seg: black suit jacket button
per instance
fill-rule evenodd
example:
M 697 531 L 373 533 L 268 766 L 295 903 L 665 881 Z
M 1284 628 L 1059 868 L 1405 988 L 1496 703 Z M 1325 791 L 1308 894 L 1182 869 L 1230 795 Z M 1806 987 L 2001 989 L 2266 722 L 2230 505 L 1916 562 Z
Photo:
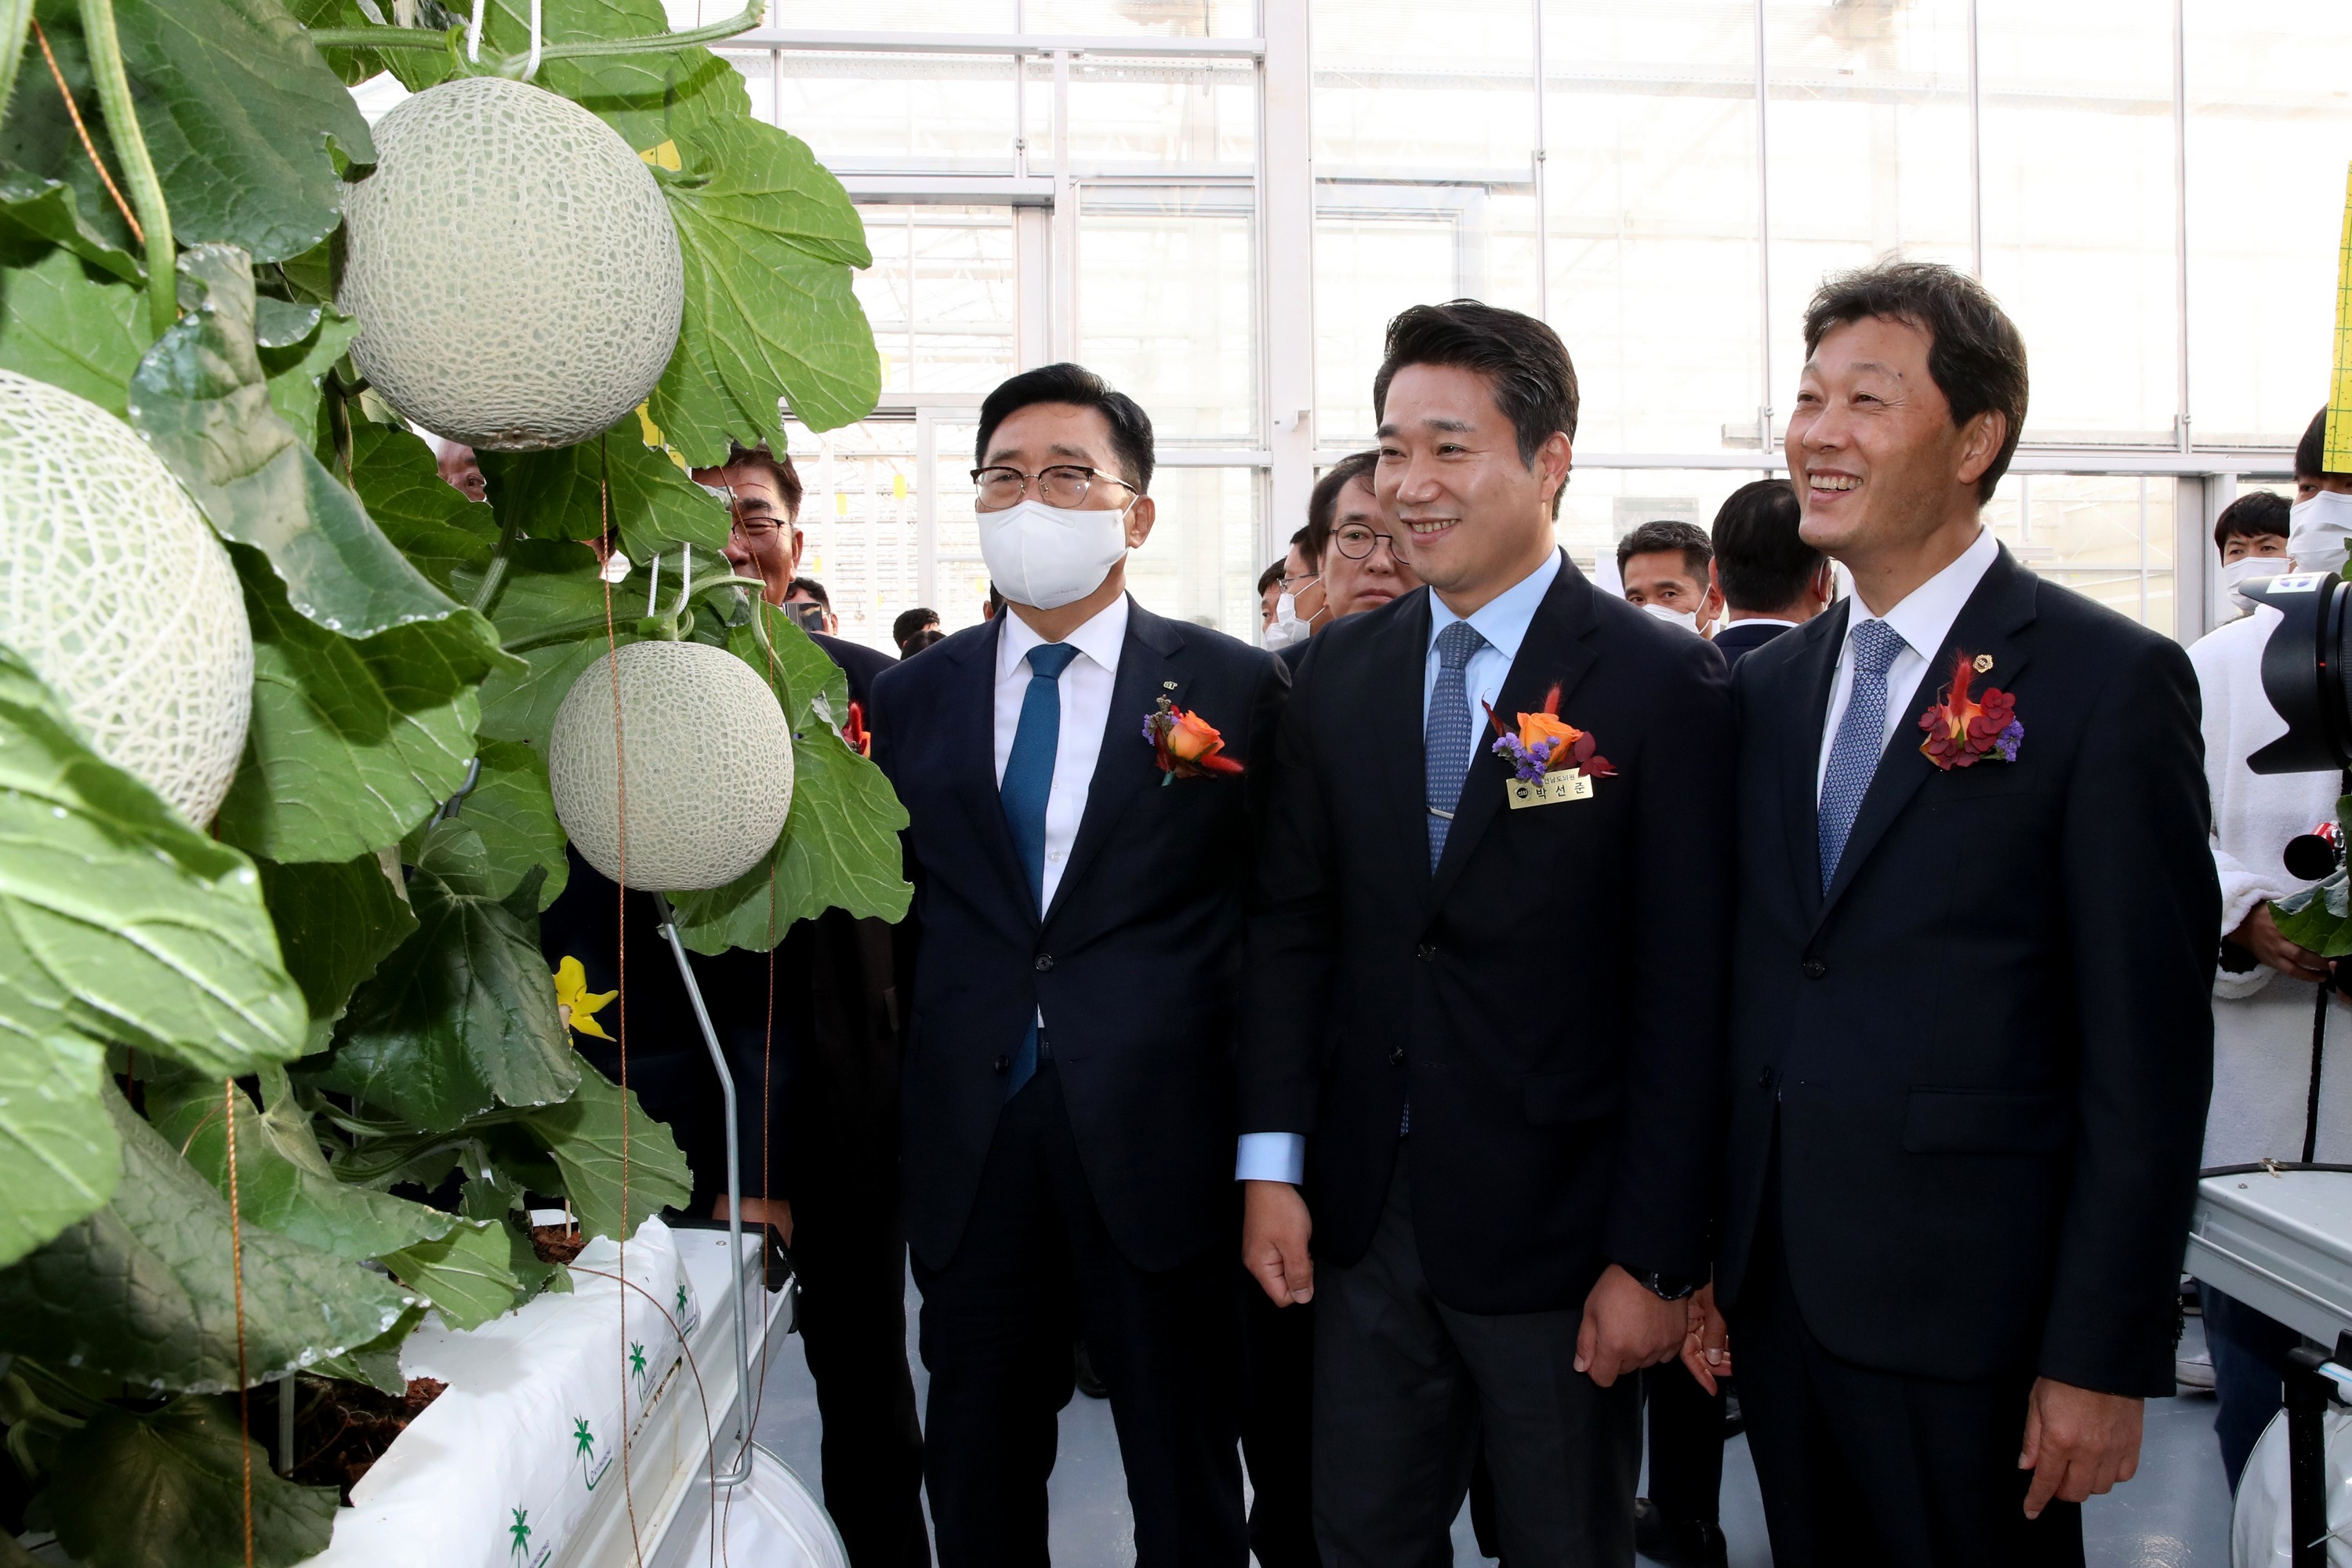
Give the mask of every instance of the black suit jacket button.
M 1760 1069 L 1757 1079 L 1757 1084 L 1759 1089 L 1769 1090 L 1775 1082 L 1776 1071 L 1772 1066 L 1767 1065 Z
M 996 1074 L 1002 1075 L 1009 1073 L 1011 1064 L 1011 1058 L 1003 1054 L 993 1058 L 992 1068 Z
M 1389 1056 L 1389 1059 L 1392 1065 L 1402 1066 L 1406 1059 L 1406 1050 L 1401 1047 L 1392 1048 Z
M 1817 980 L 1824 977 L 1829 969 L 1826 962 L 1817 957 L 1808 957 L 1802 961 L 1801 971 L 1807 978 Z
M 1051 953 L 1039 953 L 1034 960 L 1034 969 L 1038 972 L 1048 972 L 1054 967 L 1055 961 Z
M 1433 943 L 1423 942 L 1416 947 L 1416 957 L 1424 963 L 1434 959 L 1437 950 Z

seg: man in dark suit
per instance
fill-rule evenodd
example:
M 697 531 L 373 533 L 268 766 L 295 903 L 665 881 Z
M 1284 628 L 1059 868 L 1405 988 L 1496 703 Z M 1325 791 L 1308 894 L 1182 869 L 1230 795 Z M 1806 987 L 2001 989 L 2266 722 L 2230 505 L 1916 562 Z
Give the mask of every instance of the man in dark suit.
M 1740 731 L 1739 865 L 1726 1194 L 1717 1288 L 1736 1332 L 1736 1363 L 1776 1559 L 1785 1564 L 2081 1564 L 2080 1500 L 2132 1476 L 2145 1397 L 2171 1394 L 2176 1296 L 2210 1074 L 2210 990 L 2218 921 L 2193 672 L 2180 647 L 2021 568 L 1978 518 L 2015 447 L 2028 396 L 2023 343 L 1980 283 L 1942 266 L 1895 262 L 1831 279 L 1814 298 L 1786 456 L 1804 508 L 1803 536 L 1853 571 L 1856 598 L 1745 658 L 1736 682 Z M 1723 1351 L 1712 1323 L 1686 1361 Z
M 1827 558 L 1801 536 L 1801 507 L 1787 479 L 1763 479 L 1741 487 L 1726 499 L 1713 523 L 1710 574 L 1724 601 L 1728 622 L 1713 637 L 1717 648 L 1734 668 L 1746 654 L 1821 614 L 1835 595 L 1834 570 Z
M 1276 1302 L 1316 1300 L 1315 1525 L 1328 1562 L 1376 1565 L 1442 1563 L 1483 1433 L 1505 1557 L 1517 1568 L 1629 1562 L 1639 1436 L 1637 1370 L 1674 1353 L 1705 1259 L 1717 1107 L 1687 1087 L 1719 1070 L 1721 921 L 1728 899 L 1729 714 L 1725 668 L 1710 648 L 1589 584 L 1551 539 L 1577 416 L 1574 372 L 1563 345 L 1541 321 L 1470 301 L 1412 308 L 1392 321 L 1374 392 L 1381 420 L 1376 489 L 1427 588 L 1326 630 L 1301 668 L 1280 739 L 1275 809 L 1250 939 L 1239 1173 L 1245 1184 L 1244 1259 Z M 1488 710 L 1515 733 L 1574 759 L 1516 806 Z
M 1231 1301 L 1233 1076 L 1244 905 L 1286 672 L 1271 656 L 1223 635 L 1153 616 L 1125 595 L 1124 558 L 1151 530 L 1151 426 L 1141 408 L 1080 367 L 1062 363 L 1013 377 L 980 410 L 975 480 L 981 548 L 1007 611 L 887 671 L 876 682 L 875 754 L 908 811 L 908 854 L 915 879 L 913 1000 L 903 1089 L 905 1203 L 922 1304 L 920 1350 L 930 1376 L 925 1465 L 943 1565 L 1045 1563 L 1048 1481 L 1079 1335 L 1108 1391 L 1134 1514 L 1139 1568 L 1244 1563 Z
M 897 989 L 889 926 L 835 910 L 792 925 L 772 955 L 738 950 L 690 961 L 737 1086 L 746 1226 L 769 1225 L 790 1248 L 801 1292 L 799 1324 L 820 1406 L 823 1496 L 856 1568 L 926 1568 L 930 1555 L 921 1501 L 921 1437 L 905 1345 L 906 1247 L 898 1216 Z M 726 1218 L 720 1095 L 648 893 L 626 894 L 626 942 L 638 955 L 631 973 L 631 1077 L 649 1113 L 673 1123 L 695 1169 L 695 1210 Z M 697 480 L 727 491 L 734 515 L 727 558 L 738 574 L 761 576 L 767 601 L 781 605 L 795 575 L 803 541 L 795 521 L 803 489 L 792 464 L 762 448 L 736 447 L 724 468 L 697 471 Z M 568 887 L 542 918 L 542 946 L 551 963 L 578 956 L 593 992 L 618 985 L 622 901 L 614 884 L 572 851 Z M 853 710 L 843 728 L 854 733 L 875 674 L 896 662 L 863 646 L 813 633 L 811 637 L 844 671 Z M 617 1076 L 617 1046 L 583 1037 L 579 1045 L 610 1076 Z M 648 1031 L 647 1018 L 676 1026 Z

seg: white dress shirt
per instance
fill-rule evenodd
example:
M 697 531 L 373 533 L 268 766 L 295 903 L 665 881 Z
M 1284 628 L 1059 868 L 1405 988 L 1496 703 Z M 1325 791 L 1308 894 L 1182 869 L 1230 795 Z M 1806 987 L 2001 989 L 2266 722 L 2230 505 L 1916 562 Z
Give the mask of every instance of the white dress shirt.
M 1916 724 L 1918 715 L 1907 704 L 1932 659 L 1937 658 L 1964 606 L 1999 554 L 1999 544 L 1990 529 L 1980 528 L 1977 537 L 1960 555 L 1881 616 L 1870 617 L 1857 597 L 1844 638 L 1841 643 L 1822 731 L 1817 766 L 1817 801 L 1838 731 L 1852 694 L 1853 669 L 1851 649 L 1854 628 L 1869 619 L 1883 620 L 1906 644 L 1894 658 L 1885 676 L 1887 695 L 1880 743 L 1882 751 L 1902 724 Z
M 1559 574 L 1563 556 L 1555 549 L 1534 572 L 1466 617 L 1455 615 L 1433 590 L 1429 596 L 1431 616 L 1423 674 L 1423 728 L 1426 732 L 1428 707 L 1442 664 L 1436 638 L 1448 626 L 1465 618 L 1486 641 L 1465 667 L 1465 689 L 1472 708 L 1474 762 L 1481 748 L 1480 740 L 1490 734 L 1484 707 L 1495 704 L 1536 612 Z M 1304 1174 L 1305 1136 L 1297 1132 L 1264 1131 L 1243 1134 L 1238 1141 L 1235 1179 L 1301 1183 Z
M 1061 640 L 1079 650 L 1057 679 L 1060 710 L 1057 745 L 1045 816 L 1041 909 L 1050 909 L 1081 822 L 1108 724 L 1116 676 L 1129 619 L 1129 601 L 1124 594 Z M 1000 785 L 1017 734 L 1021 712 L 1032 676 L 1026 655 L 1045 641 L 1009 607 L 1001 613 L 993 706 L 993 756 L 995 775 Z M 1137 733 L 1140 736 L 1142 714 L 1137 714 Z

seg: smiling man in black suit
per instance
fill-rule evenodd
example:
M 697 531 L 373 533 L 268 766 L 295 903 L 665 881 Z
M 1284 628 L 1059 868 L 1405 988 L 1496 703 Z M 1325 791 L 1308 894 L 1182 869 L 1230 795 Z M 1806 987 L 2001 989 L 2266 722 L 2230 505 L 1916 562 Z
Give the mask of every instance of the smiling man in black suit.
M 1141 408 L 1083 367 L 1063 363 L 1013 376 L 982 405 L 974 479 L 982 550 L 1006 611 L 886 671 L 875 681 L 874 754 L 910 816 L 906 840 L 914 881 L 912 1010 L 902 1084 L 905 1204 L 921 1306 L 920 1353 L 930 1373 L 925 1468 L 941 1568 L 1047 1563 L 1047 1481 L 1056 1453 L 1056 1414 L 1071 1396 L 1076 1338 L 1108 1386 L 1134 1518 L 1138 1568 L 1242 1568 L 1245 1562 L 1231 1302 L 1233 1068 L 1244 898 L 1286 673 L 1274 657 L 1217 632 L 1154 616 L 1125 594 L 1125 558 L 1151 531 L 1152 426 Z
M 1276 1303 L 1316 1300 L 1313 1470 L 1317 1532 L 1328 1562 L 1385 1568 L 1442 1563 L 1481 1440 L 1494 1483 L 1504 1555 L 1517 1568 L 1630 1563 L 1639 1432 L 1638 1370 L 1675 1353 L 1705 1261 L 1717 1106 L 1693 1088 L 1719 1070 L 1722 912 L 1728 906 L 1730 735 L 1726 669 L 1712 647 L 1594 588 L 1554 544 L 1553 521 L 1570 468 L 1578 395 L 1567 350 L 1543 322 L 1471 300 L 1412 308 L 1392 321 L 1374 392 L 1381 425 L 1374 488 L 1426 587 L 1326 629 L 1301 665 L 1279 742 L 1276 806 L 1250 936 L 1239 1170 L 1247 1192 L 1244 1259 Z M 1529 749 L 1525 765 L 1504 761 L 1488 710 Z
M 2022 568 L 1979 518 L 2015 447 L 2028 397 L 2025 350 L 2015 327 L 1978 281 L 1940 265 L 1893 262 L 1828 281 L 1807 311 L 1805 363 L 1785 446 L 1807 540 L 1853 571 L 1856 597 L 1748 656 L 1738 669 L 1741 791 L 1727 1189 L 1718 1272 L 1776 1562 L 1896 1568 L 2083 1563 L 2079 1502 L 2133 1475 L 2145 1397 L 2172 1393 L 2176 1296 L 2211 1072 L 2210 988 L 2221 909 L 2210 847 L 2196 681 L 2181 647 Z M 1717 1323 L 1689 1360 L 1722 1349 Z

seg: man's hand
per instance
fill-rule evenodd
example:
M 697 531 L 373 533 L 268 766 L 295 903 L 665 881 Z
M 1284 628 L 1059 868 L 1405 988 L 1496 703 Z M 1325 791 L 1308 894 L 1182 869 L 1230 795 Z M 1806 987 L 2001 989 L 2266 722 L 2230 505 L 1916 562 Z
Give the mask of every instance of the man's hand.
M 2328 972 L 2327 963 L 2321 955 L 2297 944 L 2280 932 L 2267 900 L 2258 901 L 2230 938 L 2263 963 L 2294 979 L 2315 983 L 2326 979 Z
M 2144 1404 L 2140 1399 L 2090 1391 L 2044 1377 L 2037 1379 L 2031 1392 L 2019 1468 L 2035 1472 L 2023 1505 L 2026 1517 L 2037 1520 L 2053 1497 L 2075 1504 L 2132 1479 L 2137 1470 L 2142 1436 Z
M 1242 1261 L 1277 1307 L 1307 1303 L 1313 1298 L 1313 1263 L 1308 1248 L 1312 1218 L 1299 1189 L 1286 1182 L 1252 1180 L 1244 1182 L 1244 1211 Z
M 1578 1337 L 1574 1370 L 1587 1373 L 1600 1387 L 1610 1387 L 1620 1376 L 1670 1359 L 1685 1344 L 1689 1311 L 1685 1302 L 1663 1300 L 1614 1263 L 1606 1268 L 1587 1299 Z
M 1681 1360 L 1695 1380 L 1713 1396 L 1720 1392 L 1717 1379 L 1734 1375 L 1727 1321 L 1716 1305 L 1711 1282 L 1696 1290 L 1687 1302 L 1687 1326 L 1681 1353 Z

